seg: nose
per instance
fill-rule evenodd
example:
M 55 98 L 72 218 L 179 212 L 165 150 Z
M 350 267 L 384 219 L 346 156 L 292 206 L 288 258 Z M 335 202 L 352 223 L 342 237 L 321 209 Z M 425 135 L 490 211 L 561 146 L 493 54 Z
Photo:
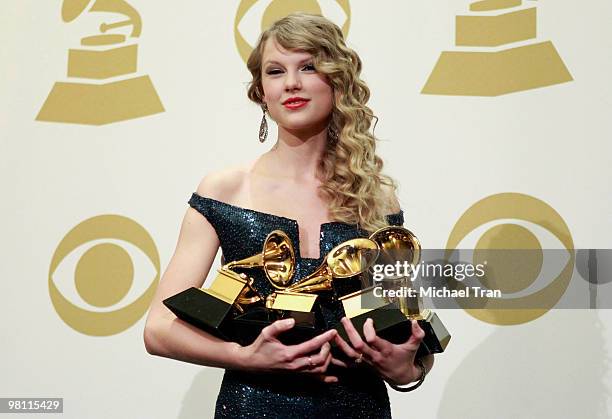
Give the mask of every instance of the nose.
M 288 91 L 293 91 L 300 90 L 302 86 L 299 72 L 289 71 L 288 70 L 285 80 L 285 90 Z

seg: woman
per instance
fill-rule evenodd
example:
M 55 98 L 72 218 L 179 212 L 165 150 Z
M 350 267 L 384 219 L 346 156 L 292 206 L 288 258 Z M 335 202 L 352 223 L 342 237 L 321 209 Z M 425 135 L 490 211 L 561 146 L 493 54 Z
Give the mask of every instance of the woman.
M 390 417 L 389 401 L 383 379 L 393 384 L 406 384 L 417 380 L 423 372 L 413 358 L 424 333 L 414 321 L 411 339 L 402 345 L 395 345 L 376 337 L 371 320 L 364 325 L 365 343 L 347 318 L 342 319 L 351 341 L 346 343 L 333 329 L 299 345 L 285 346 L 278 339 L 279 334 L 293 327 L 293 320 L 278 321 L 263 330 L 253 344 L 246 346 L 220 340 L 177 319 L 162 305 L 161 300 L 192 286 L 201 288 L 220 245 L 226 261 L 238 260 L 260 252 L 267 233 L 275 229 L 286 231 L 296 247 L 296 281 L 314 271 L 331 248 L 346 240 L 360 236 L 388 224 L 402 225 L 403 219 L 394 191 L 396 187 L 391 179 L 381 174 L 382 161 L 375 153 L 375 138 L 368 132 L 374 115 L 366 105 L 370 91 L 360 78 L 361 62 L 357 54 L 346 46 L 340 29 L 322 16 L 294 14 L 278 21 L 263 33 L 247 63 L 253 79 L 248 91 L 249 98 L 262 107 L 264 115 L 260 129 L 260 142 L 267 137 L 266 113 L 278 124 L 278 140 L 272 149 L 247 166 L 232 168 L 206 176 L 190 199 L 175 253 L 159 285 L 145 328 L 145 342 L 148 353 L 203 365 L 226 368 L 216 407 L 215 417 L 311 417 L 323 414 L 338 417 Z M 331 326 L 341 320 L 342 312 L 337 303 L 328 301 L 324 308 L 325 321 Z M 266 294 L 272 291 L 264 277 L 252 270 L 256 288 Z M 345 353 L 344 361 L 333 357 L 330 349 L 332 340 Z M 426 371 L 432 367 L 433 356 L 424 358 Z

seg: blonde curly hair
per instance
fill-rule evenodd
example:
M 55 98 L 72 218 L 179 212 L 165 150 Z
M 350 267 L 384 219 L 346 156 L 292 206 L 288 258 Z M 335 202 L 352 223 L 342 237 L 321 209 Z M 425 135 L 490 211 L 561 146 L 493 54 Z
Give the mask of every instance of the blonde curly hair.
M 370 90 L 360 78 L 362 63 L 357 53 L 347 46 L 340 28 L 322 16 L 303 13 L 293 13 L 279 20 L 261 34 L 257 44 L 248 58 L 247 66 L 253 77 L 248 89 L 248 99 L 263 106 L 262 67 L 263 50 L 268 39 L 273 39 L 285 49 L 306 52 L 312 55 L 315 69 L 326 76 L 335 93 L 329 128 L 338 134 L 337 140 L 330 136 L 320 162 L 318 175 L 321 180 L 320 192 L 329 203 L 329 211 L 333 220 L 357 225 L 367 231 L 373 231 L 388 224 L 385 216 L 390 207 L 389 196 L 383 189 L 384 184 L 394 193 L 398 186 L 391 178 L 381 173 L 383 162 L 375 153 L 377 139 L 369 132 L 374 116 L 372 111 L 366 104 L 370 96 Z

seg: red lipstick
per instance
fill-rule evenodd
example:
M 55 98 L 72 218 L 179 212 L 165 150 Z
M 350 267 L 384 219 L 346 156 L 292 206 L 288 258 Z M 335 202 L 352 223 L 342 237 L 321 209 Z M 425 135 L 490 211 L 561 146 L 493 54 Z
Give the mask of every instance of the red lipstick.
M 301 108 L 305 106 L 308 102 L 311 99 L 307 99 L 300 97 L 293 97 L 286 99 L 283 103 L 283 105 L 287 108 L 292 110 Z

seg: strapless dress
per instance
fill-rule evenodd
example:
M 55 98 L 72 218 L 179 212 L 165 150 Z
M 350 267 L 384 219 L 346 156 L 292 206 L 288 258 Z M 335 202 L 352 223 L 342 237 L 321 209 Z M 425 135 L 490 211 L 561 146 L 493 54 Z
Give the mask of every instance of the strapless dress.
M 338 368 L 331 365 L 327 373 L 338 376 L 340 382 L 331 384 L 323 383 L 305 374 L 265 374 L 231 370 L 225 372 L 216 403 L 215 418 L 375 418 L 379 419 L 391 417 L 389 401 L 386 386 L 381 377 L 367 367 L 351 368 Z M 319 259 L 301 257 L 299 243 L 299 230 L 297 220 L 236 206 L 193 193 L 188 204 L 203 215 L 214 228 L 219 239 L 225 262 L 245 259 L 262 251 L 264 240 L 271 231 L 281 229 L 291 238 L 295 249 L 296 263 L 293 282 L 310 274 L 318 267 L 332 248 L 345 241 L 358 237 L 368 237 L 369 233 L 353 225 L 341 222 L 330 222 L 320 225 L 319 250 Z M 327 327 L 333 327 L 344 315 L 341 304 L 334 299 L 322 303 L 322 311 Z M 261 269 L 252 269 L 247 272 L 254 280 L 255 288 L 266 296 L 274 291 Z M 360 288 L 362 282 L 357 279 L 337 281 L 334 285 L 341 296 Z M 403 225 L 403 211 L 386 216 L 390 225 Z

